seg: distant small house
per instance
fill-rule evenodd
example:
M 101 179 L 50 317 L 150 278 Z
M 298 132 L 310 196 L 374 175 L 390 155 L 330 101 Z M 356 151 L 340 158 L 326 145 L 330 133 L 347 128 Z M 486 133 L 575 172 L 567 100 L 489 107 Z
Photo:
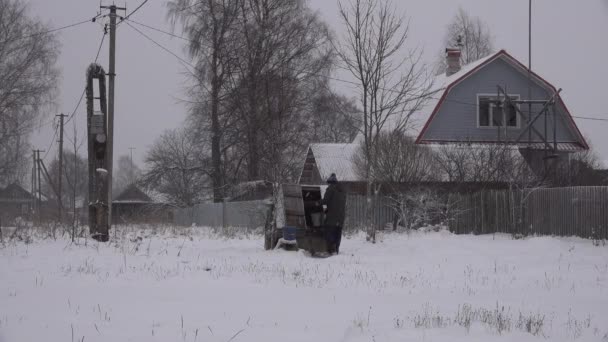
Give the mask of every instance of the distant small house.
M 15 183 L 8 185 L 5 189 L 0 188 L 0 218 L 4 224 L 6 222 L 12 222 L 15 218 L 20 217 L 25 218 L 31 216 L 33 199 L 31 194 L 19 185 Z
M 112 219 L 114 224 L 129 223 L 164 223 L 171 222 L 172 219 L 170 210 L 171 206 L 156 199 L 154 199 L 136 186 L 132 184 L 114 198 L 112 202 Z
M 505 144 L 518 148 L 533 170 L 544 172 L 543 160 L 589 149 L 588 145 L 574 121 L 572 116 L 556 87 L 534 72 L 529 72 L 526 66 L 504 50 L 498 52 L 461 67 L 460 62 L 460 51 L 456 49 L 446 49 L 446 72 L 435 77 L 432 99 L 411 117 L 416 128 L 413 132 L 417 137 L 416 144 L 456 144 L 461 143 L 485 145 L 492 144 Z
M 308 149 L 304 165 L 299 180 L 299 184 L 306 185 L 326 185 L 326 181 L 332 173 L 335 173 L 338 179 L 345 187 L 349 193 L 364 193 L 366 188 L 366 184 L 365 180 L 358 176 L 353 159 L 360 145 L 353 143 L 342 144 L 336 143 L 319 143 L 317 144 L 311 144 Z
M 273 184 L 270 182 L 262 180 L 252 181 L 239 183 L 231 187 L 228 192 L 228 201 L 234 202 L 261 200 L 270 199 L 273 195 Z

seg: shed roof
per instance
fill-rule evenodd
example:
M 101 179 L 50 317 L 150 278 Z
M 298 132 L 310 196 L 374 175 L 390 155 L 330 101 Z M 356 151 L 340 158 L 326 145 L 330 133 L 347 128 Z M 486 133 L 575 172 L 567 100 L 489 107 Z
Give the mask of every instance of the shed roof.
M 132 204 L 143 203 L 153 203 L 152 199 L 134 184 L 132 184 L 126 188 L 126 189 L 113 199 L 112 203 L 128 203 Z
M 359 145 L 354 143 L 319 143 L 317 144 L 311 144 L 310 148 L 313 154 L 321 179 L 326 180 L 333 173 L 335 173 L 339 181 L 360 181 L 360 178 L 356 175 L 353 159 Z
M 5 189 L 0 188 L 0 200 L 3 200 L 4 202 L 11 201 L 31 201 L 32 196 L 29 192 L 19 185 L 15 183 L 11 183 Z

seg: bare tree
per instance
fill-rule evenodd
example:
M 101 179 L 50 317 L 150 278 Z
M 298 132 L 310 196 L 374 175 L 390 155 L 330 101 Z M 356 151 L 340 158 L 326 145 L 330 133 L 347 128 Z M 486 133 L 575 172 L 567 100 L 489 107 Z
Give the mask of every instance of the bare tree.
M 353 161 L 358 175 L 365 176 L 367 165 L 371 163 L 371 177 L 375 183 L 379 183 L 386 184 L 394 192 L 398 192 L 401 184 L 434 181 L 440 178 L 436 163 L 436 157 L 429 147 L 421 145 L 416 145 L 414 139 L 401 131 L 381 132 L 377 141 L 377 145 L 371 161 L 365 160 L 364 146 L 362 144 Z
M 141 175 L 141 171 L 137 165 L 132 162 L 131 158 L 127 155 L 123 155 L 118 158 L 117 166 L 112 186 L 113 186 L 113 192 L 117 195 L 121 192 L 125 190 L 129 185 L 136 183 Z
M 553 186 L 591 186 L 606 185 L 608 180 L 601 171 L 602 167 L 595 152 L 592 149 L 567 155 L 561 155 L 558 159 L 553 162 L 555 169 L 551 180 Z
M 45 182 L 42 185 L 43 193 L 47 195 L 52 200 L 58 203 L 58 198 L 53 186 L 57 186 L 56 181 L 61 173 L 62 179 L 62 183 L 66 185 L 67 190 L 62 199 L 62 204 L 63 208 L 71 208 L 73 224 L 76 219 L 76 206 L 78 201 L 85 201 L 88 194 L 88 165 L 86 159 L 70 150 L 65 149 L 63 153 L 65 163 L 63 163 L 62 171 L 60 174 L 58 159 L 53 159 L 48 166 L 49 177 L 55 184 L 50 184 L 48 179 L 44 178 Z M 66 137 L 70 141 L 71 139 Z
M 184 207 L 191 206 L 205 199 L 207 194 L 209 177 L 212 171 L 207 167 L 209 158 L 201 155 L 199 149 L 189 131 L 185 129 L 175 129 L 164 132 L 153 145 L 145 157 L 146 169 L 140 181 L 142 185 L 167 195 L 174 205 Z
M 405 48 L 410 27 L 403 17 L 399 15 L 390 1 L 368 0 L 352 0 L 348 1 L 339 1 L 340 16 L 346 29 L 346 34 L 338 45 L 337 52 L 342 64 L 355 78 L 359 86 L 359 92 L 363 114 L 360 132 L 363 137 L 365 160 L 372 161 L 381 131 L 386 127 L 398 130 L 405 129 L 412 113 L 419 109 L 428 98 L 431 85 L 429 74 L 426 67 L 421 62 L 420 51 Z M 372 163 L 367 163 L 365 175 L 367 182 L 367 223 L 370 228 L 368 239 L 375 241 L 375 227 L 371 224 L 372 168 Z
M 290 141 L 294 141 L 301 131 L 307 100 L 315 91 L 313 84 L 331 68 L 331 51 L 329 30 L 316 13 L 311 10 L 303 0 L 241 0 L 240 4 L 239 23 L 239 49 L 237 55 L 237 72 L 232 75 L 233 100 L 240 118 L 241 133 L 246 138 L 244 143 L 248 181 L 263 178 L 279 181 L 291 166 L 292 154 Z M 270 171 L 266 168 L 271 162 L 273 167 Z M 273 144 L 268 144 L 268 139 L 272 140 Z
M 440 175 L 436 163 L 436 157 L 430 147 L 421 145 L 416 145 L 414 139 L 400 130 L 388 132 L 381 132 L 371 161 L 365 160 L 364 146 L 360 147 L 354 157 L 355 172 L 362 178 L 365 174 L 367 165 L 371 164 L 371 176 L 375 184 L 381 184 L 387 193 L 385 195 L 390 201 L 394 214 L 393 229 L 397 229 L 399 222 L 410 230 L 417 224 L 430 223 L 430 217 L 436 216 L 440 202 L 431 189 L 424 189 L 424 183 L 439 180 Z
M 359 131 L 359 125 L 361 121 L 361 110 L 357 107 L 356 100 L 338 94 L 329 87 L 327 80 L 324 80 L 319 86 L 311 101 L 309 124 L 309 136 L 308 141 L 316 143 L 351 143 L 355 138 Z
M 461 47 L 461 64 L 465 65 L 480 59 L 492 53 L 494 49 L 493 38 L 488 25 L 480 18 L 471 16 L 460 6 L 457 12 L 447 27 L 443 42 L 444 48 L 451 47 Z M 445 68 L 445 54 L 442 48 L 438 62 L 438 71 L 442 73 Z
M 221 124 L 222 118 L 222 103 L 224 96 L 225 83 L 231 69 L 233 56 L 232 51 L 231 40 L 236 34 L 234 25 L 238 11 L 239 0 L 175 0 L 169 3 L 169 15 L 174 24 L 179 20 L 182 24 L 183 29 L 190 41 L 188 51 L 201 71 L 194 74 L 196 82 L 190 95 L 199 102 L 202 98 L 209 111 L 201 110 L 200 102 L 193 106 L 193 112 L 197 115 L 203 115 L 208 122 L 211 135 L 211 156 L 213 172 L 211 176 L 214 196 L 214 201 L 218 202 L 222 200 L 225 180 L 225 176 L 222 169 L 222 141 L 224 129 Z
M 51 105 L 57 90 L 56 83 L 58 76 L 58 71 L 55 66 L 59 51 L 57 40 L 53 34 L 39 35 L 49 29 L 40 20 L 31 16 L 25 2 L 16 0 L 0 0 L 0 179 L 7 181 L 21 181 L 25 174 L 29 159 L 28 136 L 40 124 L 38 120 L 41 108 Z

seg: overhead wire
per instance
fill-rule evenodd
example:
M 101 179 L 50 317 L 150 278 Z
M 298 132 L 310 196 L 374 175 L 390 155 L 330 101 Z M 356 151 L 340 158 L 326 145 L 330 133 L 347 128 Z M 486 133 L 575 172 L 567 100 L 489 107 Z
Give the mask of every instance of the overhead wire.
M 585 120 L 603 121 L 608 122 L 608 118 L 603 118 L 588 116 L 581 116 L 571 115 L 572 118 L 575 118 Z M 443 101 L 456 103 L 470 106 L 475 107 L 479 106 L 478 105 L 477 103 L 468 102 L 452 99 L 443 99 L 445 100 Z M 436 100 L 439 100 L 439 98 L 434 97 L 430 97 Z
M 181 63 L 194 69 L 195 70 L 197 70 L 197 67 L 196 67 L 178 55 L 162 45 L 132 25 L 127 21 L 125 21 L 126 24 L 138 33 L 157 46 L 173 56 L 178 59 Z
M 81 104 L 86 92 L 86 86 L 85 86 L 76 106 L 73 111 L 70 115 L 68 119 L 64 124 L 66 124 L 70 122 L 75 115 Z M 94 63 L 97 63 L 107 34 L 104 30 L 104 33 L 101 39 L 101 41 L 95 58 Z
M 83 99 L 86 92 L 86 86 L 80 97 L 76 106 L 66 122 L 65 121 L 64 125 L 70 122 L 70 121 L 74 116 L 81 104 Z M 45 153 L 42 159 L 45 160 L 47 157 L 53 144 L 54 143 L 58 133 L 59 126 L 56 125 L 54 134 L 48 146 L 45 151 Z M 106 32 L 104 32 L 95 58 L 95 63 L 97 62 L 105 40 Z M 50 123 L 55 123 L 55 117 L 45 124 L 40 126 L 39 128 L 43 127 Z
M 45 31 L 32 34 L 19 37 L 11 38 L 4 41 L 0 42 L 0 44 L 3 44 L 19 40 L 31 38 L 35 37 L 49 34 L 66 29 L 81 25 L 89 22 L 93 22 L 98 18 L 100 17 L 99 13 L 98 15 L 92 18 L 71 24 L 56 28 Z
M 124 19 L 130 22 L 172 37 L 199 44 L 200 43 L 179 35 L 160 29 L 156 27 L 126 18 Z M 304 71 L 304 73 L 314 76 L 324 77 L 327 79 L 353 85 L 359 85 L 359 83 L 326 75 Z M 182 63 L 186 63 L 193 68 L 196 69 L 193 65 L 187 62 L 177 55 L 153 40 L 153 39 L 144 34 L 131 25 L 130 26 L 151 41 L 179 59 Z M 572 115 L 573 118 L 588 120 L 603 121 L 608 122 L 608 119 L 594 117 L 580 116 L 576 116 Z M 450 99 L 444 99 L 444 101 L 474 106 L 477 107 L 477 103 L 471 103 Z M 409 101 L 428 96 L 429 95 L 437 93 L 437 90 L 435 90 L 408 100 Z M 379 88 L 386 91 L 397 92 L 396 90 Z M 429 97 L 437 100 L 438 98 Z M 195 6 L 193 5 L 189 7 Z
M 121 20 L 127 20 L 134 14 L 144 6 L 149 0 L 144 0 L 137 8 L 130 13 L 124 18 Z

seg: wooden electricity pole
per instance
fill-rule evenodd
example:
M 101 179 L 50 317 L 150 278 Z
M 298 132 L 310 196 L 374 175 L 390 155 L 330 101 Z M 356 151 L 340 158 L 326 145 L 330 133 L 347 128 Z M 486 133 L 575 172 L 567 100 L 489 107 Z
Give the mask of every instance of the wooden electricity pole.
M 34 183 L 38 183 L 36 188 L 38 193 L 37 196 L 37 209 L 38 223 L 40 224 L 42 221 L 42 204 L 41 181 L 41 168 L 40 163 L 41 159 L 39 154 L 46 151 L 40 150 L 33 150 L 34 154 L 34 163 L 35 167 L 34 172 L 35 172 L 34 177 Z
M 60 223 L 63 222 L 63 214 L 62 210 L 63 206 L 62 197 L 62 189 L 63 167 L 63 147 L 64 137 L 63 139 L 64 133 L 64 120 L 65 114 L 59 114 L 60 122 L 59 131 L 60 129 L 59 146 L 59 155 L 58 160 L 59 164 L 58 181 L 58 203 L 59 201 L 58 210 L 58 218 Z
M 31 178 L 31 187 L 32 207 L 33 215 L 36 215 L 37 211 L 36 190 L 36 151 L 32 149 L 32 155 L 33 159 Z M 33 218 L 32 216 L 32 220 L 33 222 Z
M 110 29 L 109 64 L 109 83 L 108 94 L 107 139 L 106 155 L 108 187 L 108 198 L 107 203 L 109 203 L 108 212 L 108 223 L 111 227 L 112 217 L 112 192 L 113 170 L 113 140 L 114 114 L 115 96 L 115 64 L 116 42 L 116 32 L 117 10 L 121 10 L 126 11 L 126 8 L 118 7 L 114 5 L 109 6 L 101 6 L 102 9 L 110 9 Z

